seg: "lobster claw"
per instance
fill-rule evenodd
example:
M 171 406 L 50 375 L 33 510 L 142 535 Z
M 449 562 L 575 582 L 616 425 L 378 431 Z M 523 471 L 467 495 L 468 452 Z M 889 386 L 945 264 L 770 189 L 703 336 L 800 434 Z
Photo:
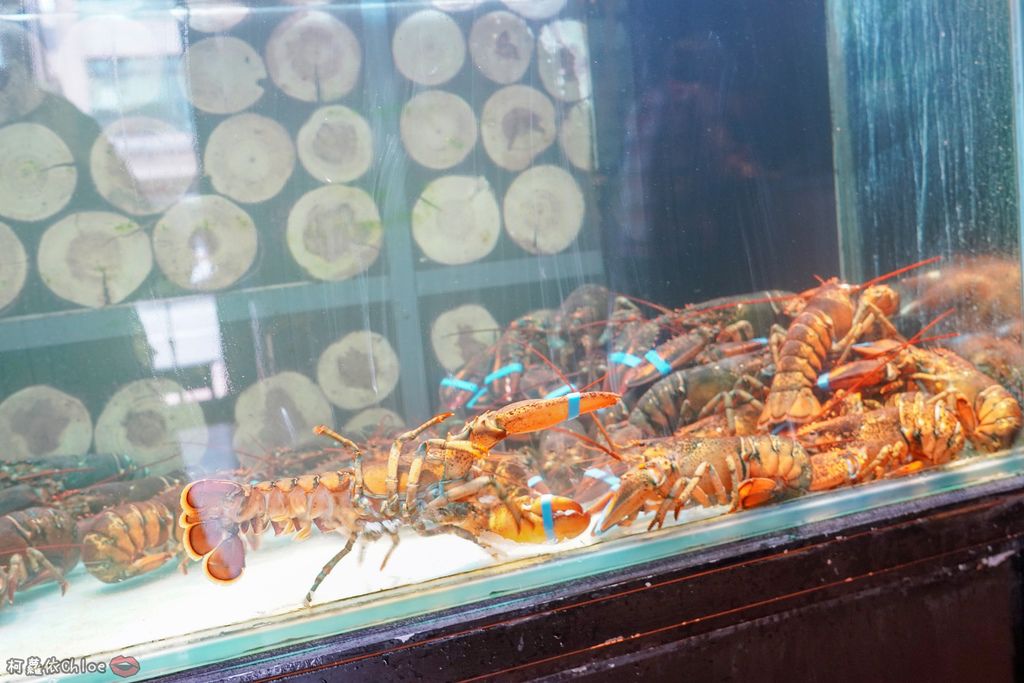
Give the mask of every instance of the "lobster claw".
M 620 486 L 610 501 L 598 528 L 599 532 L 604 532 L 617 524 L 631 520 L 640 512 L 646 503 L 656 491 L 660 483 L 654 472 L 644 468 L 630 470 L 620 479 Z
M 528 400 L 516 402 L 494 411 L 494 421 L 509 434 L 523 434 L 542 430 L 587 413 L 593 412 L 614 405 L 621 399 L 620 395 L 610 392 L 573 392 L 557 398 Z
M 849 390 L 865 386 L 876 386 L 896 379 L 892 366 L 872 359 L 854 361 L 837 366 L 819 376 L 816 383 L 817 387 L 824 392 L 833 392 L 840 389 Z
M 534 499 L 520 498 L 515 504 L 521 512 L 518 526 L 506 506 L 498 506 L 492 512 L 488 521 L 489 530 L 515 542 L 532 543 L 557 542 L 577 537 L 589 527 L 590 515 L 575 501 L 569 498 L 547 494 Z

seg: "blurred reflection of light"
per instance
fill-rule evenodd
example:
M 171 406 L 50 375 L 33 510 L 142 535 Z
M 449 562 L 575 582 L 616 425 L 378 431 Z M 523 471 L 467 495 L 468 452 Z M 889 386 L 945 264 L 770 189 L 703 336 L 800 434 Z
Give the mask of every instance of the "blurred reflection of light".
M 222 339 L 215 298 L 208 296 L 165 301 L 138 302 L 135 307 L 150 349 L 151 363 L 153 371 L 175 370 L 199 366 L 209 366 L 210 386 L 189 389 L 182 398 L 176 395 L 166 397 L 169 406 L 181 401 L 204 401 L 227 396 L 229 383 L 226 366 L 223 356 Z
M 190 276 L 190 283 L 194 285 L 198 285 L 204 282 L 212 276 L 214 271 L 214 267 L 210 257 L 210 251 L 204 239 L 196 239 L 194 242 L 193 257 L 194 263 Z

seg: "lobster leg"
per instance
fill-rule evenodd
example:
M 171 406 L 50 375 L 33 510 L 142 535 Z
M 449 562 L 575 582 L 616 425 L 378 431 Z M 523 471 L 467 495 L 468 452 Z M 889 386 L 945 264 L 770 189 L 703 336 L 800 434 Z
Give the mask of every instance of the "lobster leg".
M 454 487 L 444 489 L 442 493 L 427 505 L 427 509 L 436 510 L 453 501 L 462 499 L 476 494 L 485 488 L 492 488 L 496 494 L 501 500 L 512 516 L 518 529 L 521 519 L 521 512 L 511 499 L 503 486 L 490 475 L 482 475 L 474 479 Z
M 397 547 L 400 541 L 400 536 L 394 532 L 388 533 L 392 543 L 381 563 L 379 569 L 383 570 L 389 561 Z
M 662 501 L 654 517 L 648 527 L 649 531 L 663 526 L 665 516 L 673 503 L 677 503 L 677 509 L 681 508 L 688 500 L 692 492 L 699 483 L 701 478 L 707 470 L 708 462 L 702 462 L 694 471 L 693 475 L 687 478 L 681 477 L 675 482 L 669 492 Z
M 416 438 L 425 431 L 451 417 L 452 413 L 448 412 L 436 415 L 417 427 L 398 436 L 393 443 L 389 453 L 386 483 L 387 507 L 392 508 L 396 506 L 398 496 L 399 470 L 401 451 L 404 444 Z M 411 469 L 408 486 L 413 493 L 407 497 L 407 501 L 413 501 L 419 481 L 419 471 L 422 467 L 422 460 L 416 467 L 417 476 L 414 480 Z M 417 458 L 422 458 L 421 454 L 417 452 Z
M 25 552 L 28 560 L 33 566 L 34 572 L 38 566 L 44 570 L 39 574 L 30 582 L 22 586 L 23 588 L 31 585 L 35 585 L 49 579 L 56 581 L 60 586 L 62 595 L 66 594 L 69 585 L 62 571 L 50 562 L 43 553 L 36 548 L 28 547 Z
M 841 352 L 835 364 L 843 363 L 848 356 L 853 344 L 859 338 L 875 324 L 881 325 L 887 335 L 901 342 L 906 341 L 885 314 L 873 302 L 861 300 L 858 305 L 849 332 L 834 345 L 834 350 Z
M 351 552 L 356 539 L 356 535 L 350 535 L 345 546 L 326 563 L 315 579 L 304 599 L 304 603 L 307 607 L 311 606 L 313 595 L 323 581 L 327 576 L 342 559 Z
M 479 538 L 467 529 L 454 524 L 442 524 L 437 526 L 429 528 L 419 525 L 415 527 L 418 534 L 426 537 L 444 534 L 451 534 L 475 544 L 482 548 L 494 559 L 501 559 L 500 553 L 481 542 Z

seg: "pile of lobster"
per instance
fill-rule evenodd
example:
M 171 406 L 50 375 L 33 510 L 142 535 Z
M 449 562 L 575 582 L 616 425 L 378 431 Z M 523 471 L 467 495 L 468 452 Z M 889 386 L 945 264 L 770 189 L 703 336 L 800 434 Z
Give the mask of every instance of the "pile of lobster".
M 0 589 L 10 602 L 15 591 L 52 579 L 66 586 L 64 576 L 81 556 L 88 571 L 105 582 L 123 581 L 178 559 L 202 560 L 204 573 L 216 582 L 235 582 L 264 530 L 306 538 L 315 529 L 342 534 L 345 543 L 313 580 L 306 603 L 338 562 L 359 543 L 386 537 L 392 542 L 385 563 L 404 534 L 454 534 L 500 556 L 498 539 L 522 543 L 556 542 L 627 526 L 649 514 L 648 529 L 662 526 L 668 515 L 695 506 L 723 506 L 727 512 L 872 480 L 902 476 L 976 452 L 992 453 L 1009 447 L 1021 429 L 1022 411 L 1014 393 L 945 346 L 944 335 L 935 336 L 942 314 L 911 335 L 901 330 L 900 296 L 880 279 L 856 287 L 833 279 L 801 294 L 767 291 L 670 309 L 585 285 L 568 296 L 557 310 L 533 312 L 512 322 L 492 347 L 440 383 L 441 413 L 410 431 L 355 442 L 325 426 L 317 427 L 318 444 L 243 461 L 244 467 L 187 483 L 183 477 L 143 478 L 126 457 L 99 468 L 100 461 L 1 465 L 0 524 Z M 100 472 L 91 482 L 72 478 L 89 468 Z M 22 508 L 3 509 L 6 494 Z M 430 436 L 438 427 L 447 427 L 447 437 Z

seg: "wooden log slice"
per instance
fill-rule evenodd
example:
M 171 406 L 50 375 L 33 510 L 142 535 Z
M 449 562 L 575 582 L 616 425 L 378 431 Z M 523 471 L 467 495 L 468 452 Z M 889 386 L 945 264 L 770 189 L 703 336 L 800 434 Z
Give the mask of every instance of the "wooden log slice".
M 297 137 L 297 150 L 300 161 L 309 174 L 323 183 L 342 183 L 354 181 L 362 176 L 369 170 L 374 156 L 372 131 L 364 118 L 352 109 L 338 104 L 317 109 L 299 131 Z
M 447 169 L 463 161 L 475 147 L 477 136 L 477 124 L 475 114 L 467 102 L 456 95 L 438 90 L 428 90 L 418 94 L 408 101 L 403 108 L 400 123 L 401 138 L 408 153 L 415 161 L 428 168 L 438 170 Z
M 562 168 L 551 165 L 540 165 L 523 172 L 511 184 L 504 200 L 503 212 L 506 230 L 510 236 L 520 247 L 533 254 L 553 254 L 562 251 L 574 241 L 582 226 L 585 208 L 583 195 L 574 178 Z
M 205 452 L 209 437 L 202 409 L 199 404 L 191 400 L 183 387 L 170 379 L 154 378 L 132 382 L 119 389 L 107 403 L 96 423 L 95 442 L 97 452 L 121 453 L 131 456 L 137 464 L 148 467 L 152 474 L 162 474 L 198 463 Z
M 438 9 L 451 12 L 457 12 L 466 11 L 474 8 L 484 0 L 432 0 L 432 5 Z
M 381 335 L 367 330 L 360 330 L 349 334 L 329 346 L 320 356 L 317 367 L 317 381 L 330 402 L 339 407 L 348 410 L 357 410 L 378 403 L 390 395 L 397 385 L 400 372 L 399 360 L 387 339 Z
M 481 136 L 487 153 L 497 165 L 508 170 L 519 171 L 528 167 L 536 156 L 542 153 L 554 142 L 557 132 L 554 107 L 549 98 L 536 89 L 521 85 L 511 85 L 497 91 L 485 103 L 481 117 Z
M 93 435 L 93 427 L 90 415 L 80 400 L 50 386 L 38 385 L 25 388 L 11 395 L 0 404 L 0 460 L 8 462 L 26 461 L 56 454 L 83 454 L 89 451 Z
M 54 215 L 66 206 L 74 193 L 78 175 L 70 149 L 58 135 L 43 125 L 32 123 L 16 123 L 0 128 L 0 216 L 21 221 L 39 221 Z
M 38 40 L 31 34 L 12 22 L 2 21 L 0 25 L 0 52 L 3 56 L 4 77 L 0 83 L 0 125 L 14 120 L 33 112 L 44 100 L 44 92 L 39 85 L 41 81 L 40 65 L 42 52 Z
M 261 82 L 268 76 L 262 59 L 257 51 L 245 41 L 231 36 L 216 36 L 201 40 L 189 46 L 182 58 L 184 90 L 189 100 L 196 108 L 211 114 L 232 114 L 245 110 L 258 101 L 264 92 Z
M 529 67 L 534 49 L 534 33 L 523 19 L 509 12 L 495 11 L 482 16 L 475 21 L 469 34 L 469 50 L 474 63 L 479 71 L 491 80 L 504 85 L 513 83 L 521 79 Z
M 510 9 L 527 18 L 533 20 L 544 20 L 555 16 L 565 7 L 567 0 L 502 0 L 505 5 Z
M 545 89 L 556 99 L 567 102 L 571 102 L 590 97 L 592 89 L 589 52 L 585 24 L 574 20 L 562 20 L 549 23 L 541 29 L 537 43 L 538 59 L 538 71 Z
M 90 154 L 90 168 L 94 184 L 103 198 L 122 211 L 131 215 L 140 216 L 162 212 L 183 197 L 195 180 L 198 168 L 192 135 L 160 120 L 146 117 L 127 117 L 107 125 L 93 145 Z
M 405 424 L 403 418 L 393 411 L 384 408 L 374 407 L 361 411 L 344 424 L 342 434 L 356 441 L 363 440 L 372 437 L 393 437 L 405 429 Z
M 405 18 L 395 30 L 392 46 L 393 57 L 398 71 L 411 81 L 428 86 L 435 86 L 445 83 L 460 71 L 465 61 L 465 42 L 460 28 L 452 18 L 443 12 L 428 9 L 416 12 Z
M 295 163 L 295 150 L 288 132 L 277 122 L 264 116 L 249 113 L 235 115 L 221 122 L 211 134 L 204 155 L 205 171 L 216 191 L 242 203 L 256 203 L 265 201 L 277 195 L 291 176 Z
M 413 207 L 412 222 L 413 237 L 428 258 L 445 265 L 458 265 L 482 259 L 492 251 L 497 243 L 501 228 L 500 212 L 494 193 L 485 177 L 451 175 L 439 178 L 428 184 Z
M 318 386 L 305 375 L 296 372 L 286 371 L 268 377 L 252 385 L 239 394 L 234 410 L 236 425 L 233 443 L 236 450 L 243 453 L 265 455 L 278 448 L 286 448 L 309 442 L 313 436 L 313 428 L 320 424 L 330 425 L 333 420 L 333 410 Z
M 232 28 L 248 16 L 250 10 L 242 3 L 235 0 L 186 0 L 188 23 L 190 28 L 197 31 L 208 33 L 224 32 Z
M 28 257 L 22 243 L 10 227 L 4 223 L 0 223 L 0 311 L 4 310 L 13 303 L 23 289 L 28 274 Z
M 449 371 L 454 371 L 464 366 L 467 362 L 483 353 L 497 341 L 501 331 L 500 326 L 488 310 L 477 304 L 466 304 L 443 312 L 435 320 L 431 328 L 431 340 L 434 352 L 441 365 Z
M 189 196 L 172 207 L 156 225 L 153 235 L 153 248 L 158 266 L 168 279 L 184 289 L 200 291 L 212 291 L 227 288 L 236 282 L 249 270 L 256 256 L 258 244 L 258 234 L 252 218 L 242 209 L 232 202 L 217 195 Z
M 82 212 L 68 215 L 50 227 L 42 236 L 37 256 L 40 277 L 49 289 L 61 298 L 83 306 L 100 307 L 120 302 L 133 293 L 147 277 L 152 267 L 152 253 L 149 238 L 137 223 L 122 215 L 108 212 Z
M 329 14 L 319 11 L 301 11 L 289 16 L 275 28 L 266 45 L 266 64 L 272 80 L 284 93 L 298 100 L 309 102 L 330 102 L 342 98 L 352 90 L 358 81 L 362 61 L 361 47 L 357 37 L 347 25 Z
M 567 159 L 577 168 L 584 171 L 592 170 L 593 144 L 593 112 L 591 100 L 582 100 L 571 107 L 563 119 L 558 136 L 560 146 Z
M 286 235 L 287 244 L 295 261 L 315 279 L 335 281 L 346 279 L 366 270 L 376 261 L 380 253 L 383 236 L 383 227 L 377 207 L 370 195 L 358 188 L 340 185 L 328 185 L 308 192 L 299 199 L 289 213 Z

